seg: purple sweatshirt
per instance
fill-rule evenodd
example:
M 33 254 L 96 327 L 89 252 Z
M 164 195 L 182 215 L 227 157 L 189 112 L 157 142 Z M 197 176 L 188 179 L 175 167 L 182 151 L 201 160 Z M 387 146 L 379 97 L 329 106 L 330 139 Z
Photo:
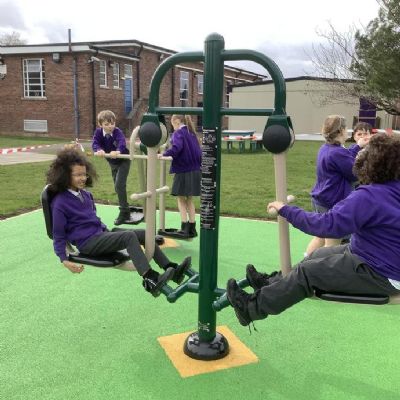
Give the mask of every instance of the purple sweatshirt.
M 85 202 L 82 203 L 80 199 L 69 191 L 65 191 L 56 195 L 51 204 L 53 223 L 53 244 L 56 255 L 60 258 L 61 262 L 67 259 L 66 250 L 66 241 L 80 248 L 89 239 L 93 236 L 104 232 L 107 228 L 96 215 L 96 211 L 94 201 L 91 193 L 84 190 L 80 190 Z
M 110 153 L 112 151 L 120 151 L 121 154 L 129 154 L 129 151 L 126 146 L 126 142 L 125 137 L 122 131 L 117 127 L 115 127 L 111 135 L 103 135 L 103 129 L 100 127 L 95 130 L 92 141 L 92 150 L 95 152 L 103 149 L 106 153 Z M 113 159 L 107 158 L 107 161 L 112 164 L 120 164 L 124 159 Z
M 170 170 L 171 173 L 181 173 L 193 171 L 199 171 L 201 168 L 201 160 L 202 152 L 196 135 L 189 131 L 186 125 L 183 125 L 173 133 L 171 140 L 172 147 L 163 153 L 164 156 L 170 156 L 173 158 Z
M 379 274 L 385 277 L 400 281 L 400 181 L 391 181 L 384 184 L 361 185 L 346 198 L 338 203 L 326 213 L 317 213 L 307 212 L 299 208 L 285 205 L 278 213 L 285 218 L 295 227 L 308 234 L 319 237 L 338 238 L 351 234 L 350 248 L 351 252 L 359 257 L 374 270 Z
M 348 149 L 353 156 L 356 157 L 358 153 L 361 149 L 361 147 L 360 146 L 356 144 L 353 144 L 349 146 Z
M 358 180 L 353 174 L 352 170 L 355 158 L 360 149 L 357 145 L 350 150 L 338 144 L 331 144 L 325 143 L 320 149 L 317 158 L 317 179 L 314 187 L 311 192 L 311 196 L 318 205 L 331 209 L 336 203 L 347 197 L 353 189 L 352 183 Z

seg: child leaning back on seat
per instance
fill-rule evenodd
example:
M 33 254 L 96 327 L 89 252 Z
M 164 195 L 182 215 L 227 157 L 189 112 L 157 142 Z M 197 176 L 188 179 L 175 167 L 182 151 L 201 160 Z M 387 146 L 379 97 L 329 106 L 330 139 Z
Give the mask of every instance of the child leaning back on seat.
M 400 190 L 400 137 L 376 134 L 358 155 L 355 161 L 354 172 L 362 184 L 326 213 L 313 213 L 276 201 L 268 204 L 268 208 L 273 208 L 284 218 L 295 227 L 306 233 L 324 237 L 328 235 L 337 238 L 352 234 L 349 244 L 318 249 L 295 266 L 287 276 L 283 277 L 281 272 L 269 274 L 258 272 L 252 264 L 246 267 L 246 278 L 255 293 L 250 294 L 240 289 L 234 279 L 228 280 L 227 297 L 242 325 L 248 325 L 251 321 L 265 318 L 269 315 L 279 314 L 288 308 L 308 297 L 312 297 L 315 291 L 360 295 L 390 296 L 400 294 Z
M 49 190 L 55 194 L 51 206 L 53 221 L 53 243 L 55 252 L 64 266 L 73 273 L 79 273 L 83 272 L 83 266 L 68 260 L 66 249 L 67 242 L 77 247 L 81 253 L 92 256 L 98 256 L 126 249 L 136 269 L 143 279 L 143 286 L 154 296 L 159 295 L 161 289 L 170 279 L 179 284 L 183 279 L 185 273 L 191 265 L 191 257 L 186 257 L 180 265 L 170 261 L 162 251 L 155 244 L 154 260 L 164 272 L 160 274 L 152 269 L 141 247 L 145 241 L 145 230 L 130 230 L 110 232 L 97 215 L 94 200 L 92 194 L 85 190 L 85 186 L 90 186 L 97 177 L 95 169 L 82 152 L 72 149 L 65 149 L 60 151 L 47 172 L 47 182 L 50 186 Z

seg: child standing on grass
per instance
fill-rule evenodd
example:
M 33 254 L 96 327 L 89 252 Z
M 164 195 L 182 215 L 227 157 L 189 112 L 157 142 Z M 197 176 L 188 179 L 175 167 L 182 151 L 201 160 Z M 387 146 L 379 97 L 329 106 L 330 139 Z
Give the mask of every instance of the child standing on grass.
M 350 151 L 356 155 L 358 155 L 357 154 L 359 150 L 359 146 L 357 143 L 361 140 L 359 139 L 363 139 L 364 142 L 368 143 L 371 137 L 372 127 L 369 123 L 363 122 L 359 122 L 354 126 L 350 142 L 356 142 L 349 146 L 349 151 Z M 355 188 L 359 186 L 359 182 L 357 181 L 353 183 L 353 187 Z
M 369 123 L 363 122 L 358 122 L 354 127 L 353 129 L 352 136 L 350 140 L 356 144 L 352 144 L 349 148 L 350 151 L 355 151 L 357 154 L 359 149 L 357 148 L 359 140 L 363 138 L 368 143 L 371 137 L 372 127 Z
M 313 209 L 316 212 L 324 213 L 331 209 L 334 205 L 348 196 L 353 189 L 353 185 L 357 180 L 352 171 L 355 158 L 360 149 L 368 143 L 367 139 L 363 137 L 359 138 L 357 144 L 350 150 L 345 148 L 343 145 L 347 139 L 346 121 L 344 117 L 339 115 L 330 115 L 325 120 L 322 129 L 322 133 L 326 142 L 320 149 L 317 158 L 317 165 L 316 169 L 317 179 L 314 187 L 311 193 Z M 329 238 L 314 237 L 309 244 L 306 250 L 306 256 L 309 256 L 316 248 L 334 246 L 340 244 L 342 238 Z
M 241 324 L 245 326 L 254 320 L 264 319 L 269 315 L 276 315 L 308 297 L 312 297 L 315 290 L 353 295 L 390 296 L 400 294 L 400 196 L 400 138 L 377 133 L 370 141 L 364 150 L 359 153 L 355 161 L 354 169 L 360 181 L 361 185 L 326 213 L 311 213 L 278 201 L 268 204 L 267 209 L 273 208 L 283 217 L 295 227 L 306 233 L 324 237 L 328 235 L 338 238 L 351 234 L 350 244 L 318 249 L 302 261 L 284 278 L 279 271 L 270 275 L 258 272 L 251 264 L 246 267 L 246 279 L 255 291 L 252 295 L 240 289 L 234 279 L 229 280 L 227 286 L 227 296 Z
M 87 255 L 96 256 L 107 254 L 126 249 L 137 271 L 143 278 L 143 286 L 154 296 L 159 295 L 161 289 L 171 278 L 175 283 L 180 283 L 191 263 L 192 258 L 188 257 L 179 265 L 170 261 L 155 244 L 154 260 L 165 272 L 161 274 L 152 269 L 141 247 L 145 242 L 145 230 L 131 230 L 110 232 L 97 215 L 94 200 L 92 194 L 85 190 L 85 186 L 92 186 L 93 180 L 98 178 L 94 168 L 82 152 L 71 149 L 63 149 L 51 165 L 47 175 L 47 182 L 50 186 L 49 190 L 56 194 L 51 203 L 53 226 L 53 241 L 55 253 L 66 268 L 73 273 L 79 273 L 83 272 L 83 266 L 68 260 L 66 249 L 67 242 L 77 247 L 80 252 Z
M 172 145 L 171 148 L 164 152 L 162 156 L 171 156 L 173 160 L 171 164 L 170 172 L 175 174 L 174 176 L 171 194 L 177 197 L 177 201 L 181 219 L 181 229 L 180 233 L 190 237 L 197 237 L 195 217 L 195 205 L 193 200 L 193 196 L 200 196 L 201 174 L 201 148 L 195 132 L 195 128 L 190 115 L 172 115 L 171 119 L 171 123 L 174 129 L 171 141 Z
M 94 154 L 98 156 L 103 156 L 108 153 L 113 158 L 106 158 L 110 167 L 115 190 L 118 197 L 119 207 L 119 214 L 113 224 L 118 225 L 130 220 L 130 212 L 126 189 L 126 185 L 131 163 L 130 159 L 117 159 L 118 154 L 129 154 L 129 150 L 127 149 L 125 137 L 123 133 L 116 125 L 116 116 L 111 110 L 104 110 L 99 113 L 97 118 L 99 126 L 95 131 L 93 136 L 92 147 Z

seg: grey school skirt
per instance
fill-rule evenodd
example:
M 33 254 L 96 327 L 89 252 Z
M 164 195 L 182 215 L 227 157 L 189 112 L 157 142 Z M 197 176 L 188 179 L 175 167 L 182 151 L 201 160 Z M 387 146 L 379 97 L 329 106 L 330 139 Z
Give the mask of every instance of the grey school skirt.
M 189 171 L 191 172 L 179 173 L 175 173 L 172 186 L 171 193 L 174 196 L 200 196 L 201 176 L 201 171 Z

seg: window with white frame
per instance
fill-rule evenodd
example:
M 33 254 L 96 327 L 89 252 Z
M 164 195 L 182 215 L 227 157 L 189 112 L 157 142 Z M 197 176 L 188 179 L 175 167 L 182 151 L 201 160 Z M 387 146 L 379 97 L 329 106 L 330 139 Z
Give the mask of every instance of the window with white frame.
M 120 88 L 120 67 L 119 63 L 113 63 L 113 88 Z
M 132 111 L 133 107 L 133 69 L 132 65 L 126 64 L 124 64 L 124 79 L 123 83 L 124 93 L 124 106 L 125 114 L 127 115 Z
M 127 79 L 132 79 L 133 75 L 133 69 L 132 65 L 126 64 L 124 66 L 124 78 Z
M 23 62 L 24 91 L 24 97 L 27 98 L 37 97 L 41 98 L 45 98 L 45 78 L 44 59 L 24 59 Z
M 181 107 L 184 107 L 188 105 L 189 95 L 189 72 L 185 71 L 180 71 L 180 99 Z
M 203 94 L 203 74 L 197 74 L 197 90 L 198 94 Z
M 99 67 L 99 77 L 100 87 L 107 87 L 107 65 L 105 60 L 100 60 Z

